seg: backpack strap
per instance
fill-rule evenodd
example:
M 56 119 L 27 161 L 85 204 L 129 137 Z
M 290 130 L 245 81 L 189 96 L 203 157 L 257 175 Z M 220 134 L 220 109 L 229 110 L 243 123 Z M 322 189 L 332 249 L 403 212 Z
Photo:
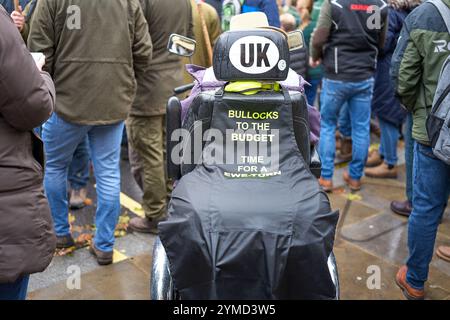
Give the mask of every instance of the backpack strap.
M 429 2 L 435 6 L 443 19 L 449 33 L 450 33 L 450 10 L 442 0 L 429 0 Z

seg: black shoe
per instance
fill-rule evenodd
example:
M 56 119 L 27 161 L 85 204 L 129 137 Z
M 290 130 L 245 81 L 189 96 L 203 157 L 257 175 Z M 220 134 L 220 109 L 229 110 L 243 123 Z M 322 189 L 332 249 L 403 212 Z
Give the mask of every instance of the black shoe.
M 93 242 L 89 248 L 90 253 L 94 255 L 96 258 L 99 265 L 107 265 L 112 264 L 113 260 L 113 251 L 107 252 L 102 251 L 96 248 Z
M 75 243 L 71 235 L 69 234 L 70 235 L 62 236 L 57 236 L 56 239 L 56 248 L 59 249 L 66 249 L 75 246 Z

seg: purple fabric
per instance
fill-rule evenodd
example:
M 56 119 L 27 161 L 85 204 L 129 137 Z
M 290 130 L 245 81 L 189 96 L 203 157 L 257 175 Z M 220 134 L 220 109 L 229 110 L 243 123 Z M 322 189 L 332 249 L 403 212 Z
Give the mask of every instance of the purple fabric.
M 225 82 L 216 80 L 214 81 L 203 81 L 206 72 L 206 68 L 190 64 L 189 63 L 186 67 L 187 72 L 193 76 L 195 85 L 188 98 L 181 101 L 182 109 L 182 119 L 184 120 L 190 105 L 193 101 L 201 92 L 218 89 L 226 84 Z M 310 129 L 310 141 L 312 145 L 316 145 L 318 143 L 320 136 L 320 112 L 315 107 L 308 105 L 308 109 Z M 281 82 L 282 87 L 291 91 L 296 91 L 304 93 L 304 85 L 308 83 L 299 74 L 299 85 L 293 85 Z

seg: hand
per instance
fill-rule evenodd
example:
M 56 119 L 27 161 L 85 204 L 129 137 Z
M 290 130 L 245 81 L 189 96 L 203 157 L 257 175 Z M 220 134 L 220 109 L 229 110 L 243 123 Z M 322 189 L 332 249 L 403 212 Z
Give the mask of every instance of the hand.
M 25 25 L 25 18 L 22 12 L 22 9 L 20 5 L 19 7 L 19 11 L 14 11 L 11 13 L 11 17 L 14 23 L 19 30 L 21 33 Z
M 40 72 L 41 70 L 42 72 L 43 67 L 45 64 L 46 58 L 45 60 L 45 55 L 42 55 L 40 59 L 36 61 L 35 60 L 36 65 Z
M 320 59 L 314 60 L 311 56 L 310 59 L 309 63 L 312 68 L 315 68 L 321 64 L 321 60 Z

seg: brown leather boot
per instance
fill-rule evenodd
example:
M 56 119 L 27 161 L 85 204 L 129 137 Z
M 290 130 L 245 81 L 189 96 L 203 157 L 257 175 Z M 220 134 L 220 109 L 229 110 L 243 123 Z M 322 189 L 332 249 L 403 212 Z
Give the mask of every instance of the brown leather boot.
M 402 216 L 409 217 L 412 211 L 412 204 L 407 200 L 405 201 L 392 201 L 390 207 L 393 212 Z
M 371 167 L 375 167 L 383 163 L 383 160 L 381 156 L 380 155 L 378 150 L 371 150 L 373 151 L 369 151 L 369 153 L 367 161 L 365 166 L 370 168 Z
M 135 217 L 130 220 L 128 227 L 137 232 L 143 233 L 147 233 L 158 234 L 158 223 L 164 220 L 165 219 L 159 219 L 157 220 L 153 219 L 151 220 L 147 218 Z
M 372 178 L 386 179 L 388 178 L 392 179 L 396 179 L 398 175 L 398 170 L 396 166 L 390 168 L 389 165 L 384 162 L 383 163 L 375 167 L 365 169 L 365 175 Z
M 450 246 L 439 246 L 436 251 L 437 256 L 440 258 L 445 261 L 450 262 Z
M 333 184 L 332 180 L 325 179 L 322 177 L 320 177 L 319 182 L 320 186 L 322 187 L 325 192 L 332 192 L 333 188 Z
M 407 282 L 406 280 L 407 270 L 408 270 L 406 265 L 405 265 L 401 267 L 400 268 L 396 276 L 396 284 L 399 286 L 403 293 L 405 297 L 409 300 L 424 300 L 425 294 L 424 289 L 420 290 L 412 288 Z
M 94 243 L 93 242 L 89 248 L 90 253 L 94 255 L 96 258 L 99 265 L 107 265 L 112 264 L 113 260 L 113 251 L 107 252 L 102 251 L 96 248 Z
M 362 190 L 361 189 L 362 184 L 361 180 L 356 180 L 351 178 L 348 172 L 344 172 L 343 176 L 344 180 L 350 189 L 350 190 L 354 192 Z

